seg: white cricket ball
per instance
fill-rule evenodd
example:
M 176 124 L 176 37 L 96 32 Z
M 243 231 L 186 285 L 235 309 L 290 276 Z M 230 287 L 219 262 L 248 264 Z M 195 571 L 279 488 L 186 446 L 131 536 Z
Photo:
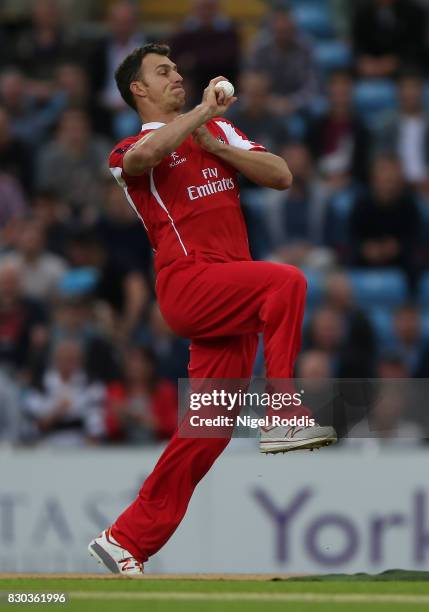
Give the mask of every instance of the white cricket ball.
M 215 89 L 217 91 L 223 91 L 226 97 L 229 98 L 233 96 L 235 91 L 233 84 L 228 81 L 220 81 L 220 82 L 216 84 Z

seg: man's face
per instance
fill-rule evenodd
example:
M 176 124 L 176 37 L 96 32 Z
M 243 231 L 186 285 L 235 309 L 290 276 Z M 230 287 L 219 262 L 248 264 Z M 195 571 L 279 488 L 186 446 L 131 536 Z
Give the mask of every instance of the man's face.
M 381 159 L 376 162 L 373 170 L 372 183 L 373 191 L 380 202 L 387 203 L 394 202 L 401 193 L 404 185 L 403 177 L 400 163 L 395 160 L 387 160 Z
M 183 78 L 177 71 L 177 67 L 168 57 L 151 53 L 146 56 L 142 63 L 142 78 L 140 83 L 143 87 L 142 93 L 144 98 L 149 102 L 155 105 L 161 110 L 169 112 L 181 110 L 185 103 L 185 91 L 183 87 Z
M 420 79 L 411 77 L 409 78 L 405 78 L 401 81 L 399 91 L 400 103 L 402 111 L 406 113 L 412 113 L 422 111 L 424 104 L 423 98 L 424 92 L 423 83 Z

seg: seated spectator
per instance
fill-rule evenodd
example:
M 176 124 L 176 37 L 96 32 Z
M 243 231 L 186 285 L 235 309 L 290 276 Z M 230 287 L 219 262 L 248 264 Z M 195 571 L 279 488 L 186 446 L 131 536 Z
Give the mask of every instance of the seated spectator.
M 17 263 L 20 268 L 21 272 L 22 287 L 25 294 L 30 298 L 43 301 L 49 301 L 53 296 L 59 282 L 67 269 L 67 265 L 65 261 L 57 256 L 45 250 L 45 236 L 42 226 L 36 221 L 29 220 L 22 222 L 20 233 L 17 240 L 16 248 L 16 252 L 12 253 L 6 255 L 7 259 Z
M 227 17 L 221 13 L 219 0 L 193 0 L 193 10 L 171 40 L 172 55 L 180 70 L 191 82 L 192 89 L 195 93 L 195 101 L 200 101 L 202 94 L 210 79 L 218 75 L 222 75 L 236 84 L 240 57 L 240 48 L 238 32 L 234 23 Z
M 299 356 L 297 361 L 295 374 L 297 379 L 308 379 L 317 381 L 332 378 L 333 373 L 331 360 L 328 353 L 317 349 L 303 351 Z
M 316 119 L 310 124 L 307 136 L 307 142 L 313 156 L 317 161 L 320 169 L 325 177 L 336 182 L 344 182 L 350 174 L 356 179 L 365 181 L 368 173 L 370 136 L 365 126 L 353 110 L 353 81 L 350 74 L 346 72 L 337 72 L 331 75 L 328 85 L 328 109 L 326 113 Z
M 90 51 L 87 64 L 93 90 L 96 95 L 96 103 L 101 106 L 110 117 L 110 130 L 113 130 L 115 137 L 119 139 L 139 130 L 141 123 L 138 117 L 125 104 L 117 88 L 114 75 L 118 66 L 134 49 L 143 45 L 147 42 L 144 35 L 139 29 L 139 16 L 135 3 L 127 0 L 116 0 L 109 5 L 107 24 L 107 34 L 99 41 L 94 43 Z
M 109 113 L 96 98 L 95 92 L 91 90 L 88 71 L 81 65 L 70 60 L 59 64 L 55 72 L 55 81 L 54 86 L 61 94 L 65 96 L 68 107 L 79 108 L 85 111 L 88 115 L 91 123 L 96 133 L 103 134 L 108 137 L 113 136 L 111 132 L 110 117 Z
M 373 375 L 371 360 L 367 358 L 363 361 L 362 352 L 353 346 L 350 340 L 350 329 L 348 317 L 330 305 L 319 307 L 311 318 L 304 334 L 304 344 L 305 350 L 313 350 L 322 351 L 329 356 L 332 376 L 338 378 L 365 378 Z
M 149 323 L 143 323 L 136 334 L 136 339 L 141 345 L 153 347 L 158 365 L 158 372 L 161 377 L 169 380 L 176 384 L 179 378 L 187 378 L 188 374 L 187 368 L 189 360 L 189 345 L 188 341 L 178 337 L 171 331 L 164 319 L 160 311 L 158 304 L 154 302 L 151 308 L 149 316 Z
M 270 110 L 282 116 L 296 112 L 310 109 L 319 90 L 316 64 L 310 47 L 297 31 L 296 27 L 291 14 L 286 8 L 275 8 L 271 12 L 267 31 L 263 31 L 256 39 L 247 64 L 248 69 L 266 74 L 269 79 L 271 95 L 268 106 Z
M 0 75 L 0 105 L 5 108 L 9 115 L 12 134 L 36 150 L 45 142 L 50 131 L 57 121 L 66 103 L 65 97 L 61 94 L 40 98 L 29 89 L 28 82 L 21 71 L 15 68 L 6 68 Z
M 67 206 L 55 192 L 49 189 L 39 191 L 34 198 L 32 204 L 32 211 L 34 219 L 42 226 L 45 238 L 46 250 L 64 258 L 66 244 L 72 229 L 72 224 L 70 220 L 70 212 Z
M 73 339 L 80 344 L 83 352 L 84 368 L 89 380 L 96 381 L 109 382 L 118 378 L 120 371 L 120 367 L 115 344 L 114 325 L 108 324 L 100 306 L 88 296 L 71 296 L 59 295 L 53 306 L 51 336 L 51 342 L 53 346 L 66 339 Z
M 409 376 L 415 376 L 427 367 L 426 356 L 429 350 L 427 339 L 425 339 L 422 333 L 422 324 L 421 313 L 416 305 L 409 303 L 399 308 L 395 313 L 393 322 L 394 330 L 394 335 L 392 339 L 391 350 L 396 352 L 401 361 L 407 369 Z
M 339 313 L 330 306 L 324 306 L 316 310 L 310 320 L 305 333 L 305 349 L 323 351 L 329 355 L 331 359 L 331 365 L 334 365 L 336 353 L 341 347 L 344 341 L 346 330 L 345 322 Z
M 353 21 L 353 40 L 355 52 L 357 59 L 357 71 L 363 77 L 391 77 L 404 65 L 420 66 L 426 69 L 426 32 L 427 18 L 425 10 L 414 0 L 368 0 L 358 3 Z
M 34 423 L 35 433 L 38 439 L 46 444 L 65 447 L 82 446 L 88 443 L 94 444 L 101 440 L 105 432 L 103 418 L 103 406 L 105 395 L 103 386 L 97 383 L 90 383 L 83 369 L 83 357 L 79 344 L 73 340 L 64 340 L 56 346 L 52 360 L 52 365 L 45 375 L 40 388 L 31 388 L 28 392 L 24 401 L 24 411 L 27 417 Z
M 158 440 L 169 439 L 176 429 L 177 423 L 177 396 L 176 387 L 171 381 L 159 379 L 156 369 L 155 357 L 150 350 L 137 347 L 129 347 L 125 353 L 124 376 L 123 381 L 111 383 L 107 390 L 107 401 L 105 417 L 108 439 L 112 441 L 120 441 L 137 444 Z
M 110 149 L 109 143 L 102 138 L 94 135 L 86 113 L 78 109 L 67 109 L 62 114 L 55 137 L 46 147 L 41 150 L 38 160 L 38 188 L 54 190 L 72 209 L 76 216 L 88 222 L 92 219 L 101 206 L 102 188 L 101 183 L 106 171 L 106 163 Z
M 367 316 L 363 310 L 357 306 L 353 295 L 353 291 L 351 283 L 346 273 L 338 271 L 332 273 L 327 276 L 325 284 L 324 303 L 346 318 L 348 344 L 353 347 L 353 355 L 359 360 L 365 361 L 369 364 L 374 364 L 374 359 L 376 347 L 376 340 L 373 328 Z
M 325 425 L 334 425 L 332 400 L 334 368 L 331 357 L 328 352 L 317 349 L 303 351 L 298 357 L 295 370 L 296 382 L 297 388 L 303 388 L 306 406 L 311 410 L 318 423 Z
M 327 249 L 315 247 L 321 244 L 324 212 L 328 193 L 317 178 L 314 171 L 314 165 L 309 151 L 305 145 L 298 143 L 287 145 L 280 153 L 288 163 L 294 178 L 291 188 L 285 192 L 274 192 L 268 196 L 267 222 L 276 247 L 274 256 L 277 260 L 287 262 L 294 265 L 316 267 L 325 267 L 332 264 L 332 255 Z
M 390 112 L 380 119 L 380 124 L 375 133 L 377 149 L 381 152 L 393 153 L 397 155 L 401 161 L 404 175 L 406 180 L 418 188 L 422 188 L 429 194 L 429 115 L 426 109 L 424 88 L 426 83 L 419 74 L 410 72 L 403 74 L 399 81 L 399 109 L 394 112 Z
M 377 390 L 377 394 L 368 416 L 350 430 L 346 445 L 357 448 L 368 447 L 380 448 L 413 447 L 423 444 L 425 435 L 423 426 L 414 420 L 412 396 L 410 392 L 410 387 L 406 385 L 404 380 L 397 380 L 407 378 L 407 369 L 405 365 L 401 364 L 401 360 L 391 355 L 381 361 L 379 367 L 379 378 L 383 379 Z
M 396 157 L 381 156 L 376 159 L 372 172 L 370 193 L 358 199 L 351 213 L 350 230 L 354 243 L 354 263 L 359 266 L 377 267 L 400 266 L 408 273 L 410 281 L 415 277 L 414 252 L 416 239 L 419 229 L 419 216 L 414 194 L 406 190 L 404 179 L 401 169 L 400 161 Z
M 109 260 L 119 267 L 124 275 L 134 271 L 140 271 L 149 279 L 152 259 L 152 249 L 140 220 L 124 196 L 123 190 L 119 188 L 117 184 L 109 178 L 105 184 L 105 203 L 103 213 L 94 226 L 95 231 L 103 244 Z
M 9 115 L 5 108 L 0 108 L 0 172 L 10 175 L 16 178 L 22 188 L 27 195 L 31 193 L 33 184 L 33 162 L 32 153 L 26 142 L 18 138 L 13 134 Z
M 22 375 L 25 371 L 27 376 L 32 367 L 37 367 L 40 356 L 45 354 L 48 338 L 46 313 L 42 305 L 36 301 L 28 299 L 22 291 L 22 270 L 17 263 L 2 261 L 0 265 L 0 365 L 14 371 L 18 370 Z
M 15 46 L 15 63 L 29 76 L 40 81 L 52 81 L 57 63 L 66 57 L 75 57 L 79 49 L 63 26 L 60 5 L 57 0 L 36 0 L 32 5 L 31 23 L 18 37 Z
M 70 237 L 67 249 L 67 258 L 73 268 L 92 268 L 98 272 L 98 279 L 94 292 L 95 297 L 112 311 L 112 315 L 116 320 L 116 331 L 118 338 L 127 339 L 135 332 L 150 298 L 149 288 L 146 280 L 142 273 L 135 269 L 124 271 L 120 263 L 108 256 L 108 251 L 99 240 L 97 235 L 89 229 L 88 231 L 81 231 Z
M 288 133 L 284 122 L 275 114 L 267 108 L 270 94 L 270 84 L 266 74 L 247 71 L 240 76 L 240 93 L 238 102 L 232 106 L 227 117 L 243 132 L 257 142 L 261 144 L 274 153 L 279 151 L 288 143 Z
M 376 376 L 377 378 L 389 380 L 398 379 L 406 379 L 410 378 L 410 371 L 405 361 L 397 351 L 393 350 L 385 350 L 381 355 L 377 361 Z

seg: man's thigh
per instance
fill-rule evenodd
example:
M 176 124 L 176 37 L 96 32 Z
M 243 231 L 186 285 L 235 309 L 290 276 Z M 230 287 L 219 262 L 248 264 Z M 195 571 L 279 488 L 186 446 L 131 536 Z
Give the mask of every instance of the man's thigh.
M 268 262 L 247 261 L 245 262 L 211 263 L 193 263 L 188 265 L 172 266 L 159 274 L 157 285 L 157 293 L 162 313 L 171 328 L 179 335 L 190 338 L 212 338 L 259 333 L 262 329 L 261 310 L 268 296 L 282 287 L 290 276 L 297 273 L 296 267 Z
M 258 344 L 258 334 L 248 334 L 239 336 L 208 339 L 197 339 L 192 341 L 190 349 L 189 377 L 195 379 L 208 379 L 212 378 L 219 379 L 249 379 L 252 375 Z

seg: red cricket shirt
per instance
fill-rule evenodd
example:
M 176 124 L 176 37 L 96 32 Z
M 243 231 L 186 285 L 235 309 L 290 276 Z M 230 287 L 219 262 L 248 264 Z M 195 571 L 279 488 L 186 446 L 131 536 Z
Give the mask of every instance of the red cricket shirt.
M 180 258 L 195 254 L 208 261 L 225 262 L 223 261 L 251 260 L 246 228 L 241 208 L 237 173 L 233 167 L 200 147 L 190 134 L 180 146 L 146 174 L 134 177 L 128 175 L 123 168 L 124 155 L 130 147 L 148 133 L 166 124 L 154 122 L 143 125 L 140 134 L 122 140 L 113 150 L 109 159 L 110 169 L 119 184 L 124 190 L 128 201 L 144 225 L 155 254 L 155 268 L 156 272 Z M 265 150 L 263 146 L 251 141 L 227 120 L 222 118 L 216 118 L 205 124 L 210 132 L 220 141 L 245 150 Z

